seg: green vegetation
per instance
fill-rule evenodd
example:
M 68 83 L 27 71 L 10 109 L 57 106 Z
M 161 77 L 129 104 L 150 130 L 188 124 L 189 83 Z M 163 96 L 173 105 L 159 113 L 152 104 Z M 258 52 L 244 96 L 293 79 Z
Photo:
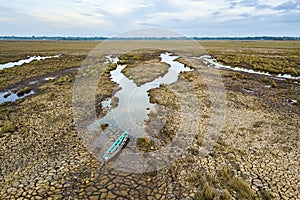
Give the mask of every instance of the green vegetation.
M 206 119 L 210 118 L 210 115 L 204 114 L 203 113 L 202 118 Z
M 227 55 L 229 54 L 223 55 L 217 55 L 215 56 L 218 62 L 235 67 L 240 67 L 253 69 L 259 71 L 269 72 L 272 74 L 290 74 L 294 76 L 299 76 L 300 74 L 300 69 L 298 69 L 298 67 L 300 63 L 297 58 L 297 57 L 286 55 L 286 57 L 282 58 L 270 58 L 270 56 L 266 56 L 258 55 L 254 52 L 250 52 L 251 55 L 237 54 Z

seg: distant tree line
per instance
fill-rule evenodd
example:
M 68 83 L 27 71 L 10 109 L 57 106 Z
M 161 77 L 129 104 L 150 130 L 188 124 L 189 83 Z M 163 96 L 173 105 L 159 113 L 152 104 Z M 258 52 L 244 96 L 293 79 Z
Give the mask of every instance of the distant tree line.
M 24 36 L 0 36 L 0 40 L 90 40 L 88 41 L 96 40 L 109 40 L 107 39 L 114 40 L 166 40 L 278 40 L 282 41 L 287 40 L 291 41 L 292 40 L 300 40 L 300 37 L 291 37 L 287 36 L 277 37 L 270 36 L 242 37 L 101 37 L 103 36 L 99 37 L 98 36 L 94 37 L 75 37 L 69 36 L 71 37 L 55 36 L 30 36 L 32 37 Z

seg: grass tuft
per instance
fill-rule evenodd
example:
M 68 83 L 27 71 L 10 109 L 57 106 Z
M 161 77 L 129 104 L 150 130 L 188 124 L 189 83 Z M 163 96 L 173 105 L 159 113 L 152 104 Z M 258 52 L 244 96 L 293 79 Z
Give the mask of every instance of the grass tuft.
M 199 177 L 198 173 L 192 172 L 194 173 L 189 174 L 186 178 L 186 181 L 190 183 L 194 183 L 198 181 L 200 177 Z
M 109 125 L 110 124 L 105 123 L 103 124 L 100 125 L 100 126 L 103 131 L 107 129 Z
M 232 178 L 234 179 L 229 180 L 229 185 L 233 190 L 237 192 L 237 195 L 238 199 L 249 199 L 253 200 L 256 199 L 255 194 L 248 185 L 245 181 L 240 178 L 236 177 Z
M 150 139 L 152 138 L 146 137 L 141 137 L 137 139 L 136 144 L 136 145 L 140 150 L 148 152 L 146 151 L 150 151 L 151 148 L 155 147 L 155 142 Z
M 28 87 L 23 88 L 25 89 L 18 90 L 16 94 L 20 97 L 26 94 L 30 93 L 31 89 Z
M 16 127 L 13 123 L 9 121 L 5 121 L 3 124 L 2 128 L 0 130 L 0 136 L 1 138 L 4 134 L 5 133 L 12 133 L 16 131 Z
M 222 192 L 220 196 L 220 200 L 230 200 L 231 198 L 229 191 L 227 189 L 223 189 L 225 190 L 222 190 Z
M 206 183 L 202 189 L 203 190 L 198 191 L 195 196 L 195 199 L 198 200 L 212 200 L 218 198 L 219 195 L 216 189 L 212 187 L 207 183 Z
M 278 84 L 273 80 L 271 82 L 271 87 L 274 88 L 278 88 Z
M 274 199 L 274 195 L 273 194 L 269 192 L 264 189 L 260 189 L 259 193 L 260 193 L 262 199 L 265 200 L 269 200 Z

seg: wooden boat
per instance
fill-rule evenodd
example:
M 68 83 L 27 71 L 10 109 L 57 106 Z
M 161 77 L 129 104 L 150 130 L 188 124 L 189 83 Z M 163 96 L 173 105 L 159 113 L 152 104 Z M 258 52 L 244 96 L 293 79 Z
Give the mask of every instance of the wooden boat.
M 124 132 L 121 135 L 113 144 L 103 155 L 103 160 L 106 161 L 110 160 L 111 159 L 118 154 L 125 144 L 129 137 L 129 130 Z

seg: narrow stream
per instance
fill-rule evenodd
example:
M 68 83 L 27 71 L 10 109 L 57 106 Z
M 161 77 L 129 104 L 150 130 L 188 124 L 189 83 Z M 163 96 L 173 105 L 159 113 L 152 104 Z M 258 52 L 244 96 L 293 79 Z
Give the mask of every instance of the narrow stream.
M 112 80 L 119 84 L 122 89 L 114 94 L 119 100 L 117 108 L 112 109 L 102 118 L 94 122 L 87 127 L 89 131 L 95 131 L 100 125 L 105 123 L 109 124 L 108 131 L 111 133 L 116 132 L 130 128 L 130 135 L 136 137 L 146 134 L 144 129 L 145 127 L 144 121 L 148 119 L 148 115 L 151 110 L 155 110 L 154 105 L 149 102 L 148 90 L 155 88 L 157 88 L 162 84 L 170 84 L 176 82 L 178 78 L 178 73 L 186 71 L 192 71 L 191 69 L 178 62 L 174 61 L 179 56 L 173 56 L 168 53 L 164 53 L 160 55 L 161 61 L 170 65 L 167 73 L 163 76 L 159 77 L 152 81 L 138 87 L 132 80 L 128 79 L 121 71 L 127 66 L 123 65 L 117 65 L 117 68 L 110 73 Z M 108 107 L 107 103 L 111 100 L 106 100 L 102 103 L 103 107 Z M 116 62 L 119 60 L 115 59 L 110 61 Z
M 209 66 L 212 66 L 216 68 L 222 68 L 229 69 L 235 71 L 244 72 L 252 74 L 255 74 L 268 76 L 280 79 L 282 78 L 285 79 L 293 79 L 297 80 L 300 79 L 300 77 L 293 77 L 292 75 L 288 74 L 280 74 L 276 76 L 271 75 L 269 72 L 258 71 L 252 70 L 254 69 L 249 69 L 237 67 L 235 67 L 223 65 L 219 63 L 214 59 L 210 56 L 209 55 L 205 55 L 200 57 L 200 59 L 203 59 L 206 63 L 204 64 L 209 64 Z
M 56 58 L 62 55 L 60 55 L 59 53 L 59 55 L 49 56 L 33 56 L 26 59 L 20 60 L 15 62 L 11 62 L 3 64 L 0 64 L 0 70 L 7 68 L 11 68 L 15 66 L 19 66 L 26 63 L 29 63 L 35 60 L 43 60 L 51 58 Z

